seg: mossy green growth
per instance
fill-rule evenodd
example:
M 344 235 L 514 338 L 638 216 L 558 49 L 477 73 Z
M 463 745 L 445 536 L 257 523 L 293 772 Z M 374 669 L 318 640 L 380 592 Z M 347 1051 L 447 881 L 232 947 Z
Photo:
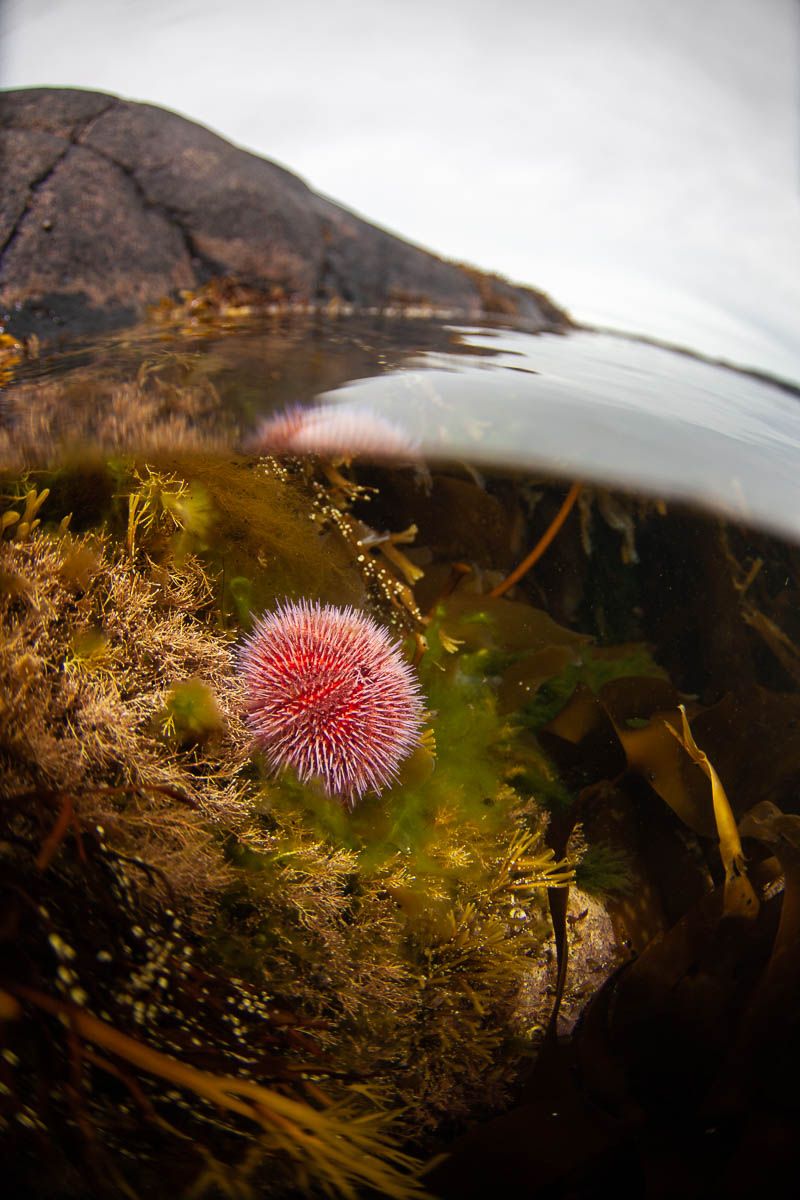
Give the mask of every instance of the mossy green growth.
M 297 485 L 274 476 L 245 458 L 194 455 L 157 460 L 160 469 L 184 480 L 193 495 L 203 495 L 211 516 L 203 545 L 193 547 L 201 555 L 209 573 L 219 580 L 219 600 L 223 613 L 248 629 L 254 617 L 286 598 L 295 599 L 310 596 L 334 604 L 362 603 L 363 585 L 343 545 L 335 538 L 321 536 L 311 517 L 309 500 Z
M 633 891 L 632 863 L 625 851 L 607 842 L 600 841 L 590 844 L 576 865 L 575 878 L 576 886 L 588 894 L 600 899 L 612 896 L 625 897 Z
M 579 661 L 566 667 L 561 673 L 544 682 L 530 701 L 519 710 L 517 718 L 521 724 L 534 732 L 538 731 L 557 715 L 569 700 L 579 683 L 597 694 L 606 683 L 622 678 L 646 676 L 667 679 L 667 673 L 655 662 L 647 646 L 637 643 L 611 648 L 585 647 L 580 651 Z
M 457 662 L 456 670 L 462 679 L 472 679 L 481 702 L 489 698 L 494 728 L 480 747 L 480 764 L 504 762 L 503 778 L 519 793 L 551 812 L 564 811 L 575 800 L 535 736 L 564 706 L 580 683 L 597 694 L 607 682 L 624 677 L 667 677 L 644 644 L 636 643 L 613 647 L 588 646 L 586 636 L 561 627 L 546 614 L 523 604 L 465 595 L 440 605 L 427 635 L 431 653 L 426 657 L 434 668 L 433 687 L 441 693 L 445 713 L 449 698 L 457 696 L 448 680 L 448 657 Z M 463 747 L 472 735 L 467 730 L 451 729 L 452 745 Z M 448 639 L 454 634 L 465 641 L 459 653 L 448 656 Z M 463 720 L 464 695 L 457 702 L 458 720 Z M 532 697 L 523 704 L 525 682 Z M 503 704 L 499 717 L 497 698 Z M 469 764 L 469 750 L 462 762 Z
M 252 623 L 252 617 L 254 605 L 253 595 L 254 591 L 253 582 L 245 576 L 237 575 L 227 581 L 227 597 L 232 605 L 238 623 L 244 628 L 248 628 Z
M 83 671 L 89 673 L 94 671 L 111 669 L 113 665 L 113 657 L 109 652 L 109 638 L 100 628 L 90 628 L 76 631 L 70 639 L 69 651 L 64 660 L 63 669 L 67 672 Z
M 309 500 L 295 483 L 271 475 L 247 459 L 195 454 L 188 456 L 155 454 L 142 461 L 131 458 L 110 460 L 108 470 L 114 482 L 113 503 L 104 522 L 110 535 L 124 544 L 133 561 L 143 554 L 170 575 L 191 555 L 200 559 L 213 589 L 217 621 L 249 629 L 254 618 L 283 599 L 312 596 L 331 603 L 362 603 L 364 586 L 344 547 L 336 538 L 322 538 L 311 517 Z
M 575 796 L 566 786 L 545 754 L 540 751 L 535 757 L 531 756 L 527 762 L 514 764 L 509 771 L 507 777 L 510 784 L 521 794 L 532 798 L 547 811 L 554 813 L 567 810 L 574 803 Z
M 165 736 L 181 745 L 202 742 L 222 730 L 222 716 L 212 688 L 201 679 L 193 678 L 173 685 L 166 697 L 163 711 L 158 717 Z

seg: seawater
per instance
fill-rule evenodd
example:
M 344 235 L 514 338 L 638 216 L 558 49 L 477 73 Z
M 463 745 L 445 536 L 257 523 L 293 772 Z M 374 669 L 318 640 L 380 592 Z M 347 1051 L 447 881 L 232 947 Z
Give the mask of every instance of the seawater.
M 767 1139 L 786 1170 L 793 1166 L 800 965 L 792 921 L 800 840 L 800 588 L 797 393 L 791 386 L 606 333 L 545 334 L 417 320 L 307 317 L 132 333 L 50 354 L 22 368 L 0 398 L 2 691 L 3 1014 L 7 1031 L 5 1123 L 16 1194 L 104 1195 L 108 1184 L 155 1196 L 172 1192 L 295 1195 L 312 1188 L 403 1196 L 506 1194 L 594 1196 L 598 1178 L 622 1178 L 630 1195 L 723 1186 L 730 1195 L 752 1178 L 743 1147 Z M 254 742 L 237 650 L 262 614 L 299 600 L 366 614 L 385 629 L 417 679 L 425 707 L 422 735 L 392 784 L 354 803 L 280 767 Z M 321 412 L 349 443 L 309 456 L 259 443 L 266 420 L 288 409 L 298 422 Z M 400 462 L 357 443 L 384 421 L 409 442 Z

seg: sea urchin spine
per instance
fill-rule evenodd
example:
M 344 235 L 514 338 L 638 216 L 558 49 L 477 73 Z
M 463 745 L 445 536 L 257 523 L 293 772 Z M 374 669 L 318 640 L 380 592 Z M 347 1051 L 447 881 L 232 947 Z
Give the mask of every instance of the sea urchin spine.
M 389 633 L 371 618 L 351 607 L 341 608 L 303 601 L 287 602 L 261 617 L 239 651 L 239 668 L 245 681 L 248 724 L 273 769 L 292 767 L 301 781 L 319 776 L 327 792 L 352 804 L 370 790 L 378 793 L 397 777 L 398 767 L 419 740 L 423 706 L 416 677 Z

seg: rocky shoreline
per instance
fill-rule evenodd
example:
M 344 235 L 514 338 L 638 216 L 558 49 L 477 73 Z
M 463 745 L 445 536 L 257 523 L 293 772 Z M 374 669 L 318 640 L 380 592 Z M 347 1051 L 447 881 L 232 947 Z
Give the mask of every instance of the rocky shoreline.
M 367 222 L 312 191 L 301 179 L 274 163 L 236 147 L 201 126 L 171 112 L 102 93 L 71 89 L 24 89 L 0 93 L 0 146 L 6 179 L 0 201 L 0 320 L 8 333 L 20 337 L 95 332 L 131 325 L 163 298 L 194 291 L 219 278 L 247 288 L 266 303 L 290 306 L 327 305 L 442 311 L 470 320 L 497 314 L 517 320 L 533 331 L 568 329 L 571 319 L 543 293 L 438 257 Z

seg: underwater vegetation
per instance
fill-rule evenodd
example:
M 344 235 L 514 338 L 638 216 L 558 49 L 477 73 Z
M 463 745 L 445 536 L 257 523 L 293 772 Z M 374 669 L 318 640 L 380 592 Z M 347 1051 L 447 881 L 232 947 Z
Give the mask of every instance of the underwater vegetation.
M 75 392 L 76 425 L 57 429 L 64 400 L 44 384 L 28 409 L 25 385 L 12 405 L 14 440 L 0 492 L 0 1131 L 14 1195 L 231 1197 L 536 1194 L 592 1196 L 599 1180 L 659 1181 L 670 1142 L 688 1149 L 668 1186 L 690 1196 L 736 1180 L 725 1154 L 739 1141 L 791 1161 L 792 1109 L 781 1106 L 781 1062 L 791 1062 L 798 1040 L 797 835 L 800 621 L 792 601 L 800 576 L 796 552 L 765 537 L 605 490 L 509 476 L 483 479 L 455 464 L 425 473 L 337 451 L 333 459 L 229 451 L 234 441 L 216 389 L 191 360 L 158 354 L 107 393 Z M 595 988 L 568 1042 L 559 1039 L 559 1006 L 591 979 Z M 50 429 L 93 441 L 88 458 L 64 436 L 54 466 Z M 705 1161 L 693 1154 L 710 1124 L 724 1132 Z M 586 951 L 588 898 L 605 931 Z M 702 597 L 695 597 L 698 563 L 710 568 Z M 450 1159 L 426 1170 L 422 1162 L 443 1150 Z
M 571 879 L 573 870 L 545 845 L 542 813 L 504 780 L 500 715 L 475 670 L 439 637 L 420 665 L 421 689 L 436 707 L 433 732 L 401 765 L 402 777 L 382 796 L 366 795 L 353 814 L 311 781 L 264 772 L 252 755 L 245 681 L 235 666 L 243 632 L 225 604 L 229 581 L 216 539 L 225 516 L 212 467 L 202 460 L 159 471 L 153 464 L 113 462 L 102 521 L 76 534 L 66 519 L 42 522 L 49 496 L 27 481 L 11 489 L 0 550 L 0 694 L 5 697 L 0 736 L 4 939 L 0 967 L 6 1046 L 4 1110 L 19 1195 L 36 1189 L 45 1169 L 36 1148 L 46 1140 L 48 1186 L 65 1195 L 148 1193 L 156 1179 L 189 1194 L 277 1194 L 298 1188 L 351 1196 L 361 1185 L 397 1197 L 422 1194 L 413 1149 L 441 1125 L 502 1102 L 516 1073 L 514 1003 L 528 964 L 545 937 L 544 892 Z M 303 587 L 318 535 L 294 476 L 279 485 L 268 472 L 263 494 L 284 496 L 260 522 L 239 530 L 237 567 L 283 591 L 292 575 Z M 397 690 L 383 734 L 411 751 L 421 722 L 420 690 L 395 644 L 370 617 L 344 609 L 287 607 L 283 613 L 339 614 Z M 294 559 L 296 507 L 305 510 L 304 550 Z M 363 596 L 362 569 L 351 566 L 347 588 Z M 71 484 L 63 475 L 50 481 L 63 498 Z
M 467 1133 L 427 1179 L 435 1195 L 464 1197 L 524 1191 L 535 1174 L 535 1195 L 588 1198 L 615 1187 L 630 1195 L 750 1195 L 767 1162 L 786 1180 L 797 1172 L 797 1075 L 800 1068 L 800 965 L 795 888 L 798 837 L 799 703 L 783 651 L 790 639 L 765 632 L 772 622 L 751 617 L 749 607 L 785 605 L 785 584 L 797 577 L 798 553 L 714 522 L 691 531 L 705 554 L 716 548 L 725 573 L 712 579 L 719 607 L 691 629 L 707 656 L 742 647 L 736 689 L 688 665 L 705 696 L 686 695 L 641 645 L 573 646 L 564 669 L 546 679 L 538 648 L 494 664 L 512 686 L 505 696 L 520 726 L 517 752 L 528 743 L 528 765 L 511 776 L 520 791 L 529 786 L 553 812 L 548 838 L 558 852 L 568 845 L 577 857 L 576 883 L 601 896 L 627 949 L 628 960 L 592 996 L 570 1038 L 547 1040 L 511 1111 Z M 569 977 L 572 914 L 561 891 L 550 904 L 560 962 L 557 1003 Z M 689 632 L 686 600 L 679 599 L 671 618 Z M 765 568 L 769 575 L 757 600 L 748 589 Z M 637 542 L 646 555 L 648 532 L 639 528 Z M 763 647 L 743 631 L 761 631 Z
M 631 861 L 625 851 L 609 843 L 597 842 L 586 848 L 576 867 L 575 880 L 576 886 L 589 896 L 606 897 L 610 895 L 626 896 L 630 894 L 634 886 L 631 876 Z

